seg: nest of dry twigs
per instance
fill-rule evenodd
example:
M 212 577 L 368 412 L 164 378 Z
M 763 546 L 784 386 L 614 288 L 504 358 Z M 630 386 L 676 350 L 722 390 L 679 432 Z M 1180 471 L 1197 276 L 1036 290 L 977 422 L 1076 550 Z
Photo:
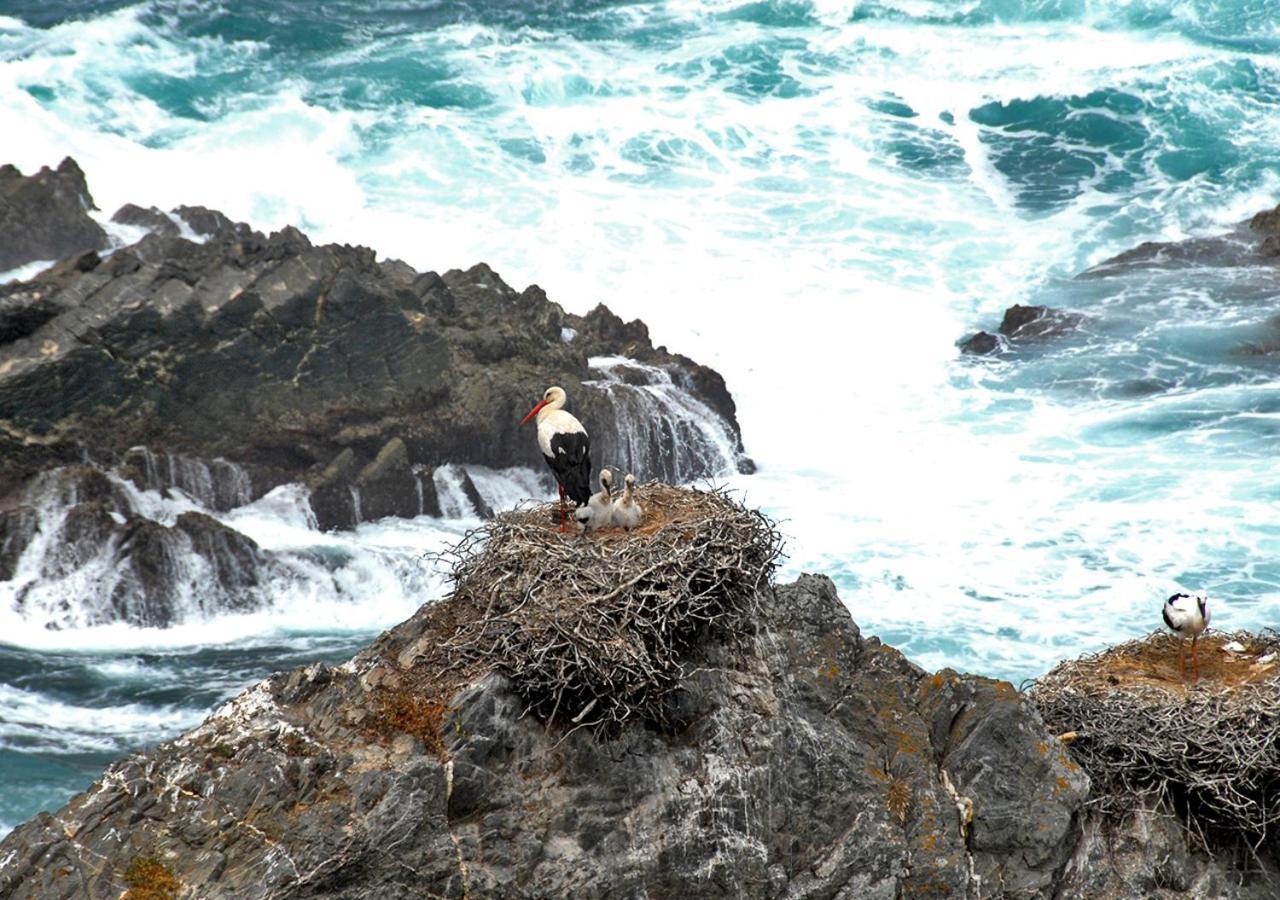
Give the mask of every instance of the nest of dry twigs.
M 1280 633 L 1208 634 L 1199 641 L 1200 680 L 1193 680 L 1188 652 L 1186 682 L 1180 674 L 1177 637 L 1157 634 L 1060 664 L 1031 687 L 1030 694 L 1051 731 L 1066 735 L 1072 755 L 1092 778 L 1090 803 L 1106 817 L 1119 821 L 1135 808 L 1136 796 L 1171 803 L 1205 846 L 1232 844 L 1244 839 L 1257 848 L 1280 819 Z
M 483 667 L 504 672 L 530 708 L 540 717 L 578 724 L 606 725 L 637 717 L 656 722 L 663 720 L 663 700 L 679 682 L 688 648 L 710 628 L 748 631 L 757 590 L 768 583 L 781 553 L 781 539 L 773 523 L 720 490 L 699 490 L 649 483 L 636 492 L 646 514 L 643 524 L 631 532 L 607 530 L 586 536 L 558 533 L 555 504 L 540 505 L 503 514 L 470 533 L 447 555 L 455 588 L 449 602 L 471 612 L 454 618 L 458 629 L 444 642 L 449 658 L 463 668 Z

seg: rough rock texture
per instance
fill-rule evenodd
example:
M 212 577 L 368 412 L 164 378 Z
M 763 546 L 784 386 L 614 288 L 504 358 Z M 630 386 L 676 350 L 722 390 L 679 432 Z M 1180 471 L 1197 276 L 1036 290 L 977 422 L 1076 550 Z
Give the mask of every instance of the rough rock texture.
M 1280 895 L 1280 871 L 1275 854 L 1262 847 L 1260 854 L 1242 846 L 1235 855 L 1223 854 L 1211 858 L 1190 839 L 1182 821 L 1165 809 L 1139 805 L 1124 823 L 1105 823 L 1086 817 L 1083 836 L 1062 878 L 1059 900 L 1147 900 L 1151 898 L 1221 898 L 1225 900 L 1270 900 Z
M 0 518 L 0 575 L 12 580 L 23 551 L 41 532 L 46 532 L 44 553 L 26 563 L 34 577 L 14 591 L 14 606 L 20 613 L 37 603 L 43 605 L 40 616 L 50 627 L 95 625 L 119 621 L 142 627 L 166 627 L 189 613 L 252 609 L 266 600 L 255 589 L 271 570 L 272 559 L 251 539 L 205 514 L 185 511 L 170 525 L 151 520 L 140 513 L 122 486 L 92 466 L 80 465 L 56 468 L 41 475 Z M 66 586 L 64 594 L 51 598 L 50 584 Z
M 1261 211 L 1224 234 L 1170 242 L 1145 242 L 1106 260 L 1079 274 L 1080 278 L 1106 277 L 1143 269 L 1176 269 L 1198 267 L 1274 266 L 1280 259 L 1280 205 L 1274 209 Z
M 86 251 L 101 250 L 108 246 L 107 234 L 88 214 L 88 210 L 95 208 L 83 173 L 74 160 L 68 157 L 54 170 L 46 167 L 27 177 L 12 165 L 0 166 L 0 273 L 35 261 L 63 259 Z
M 930 676 L 890 648 L 861 635 L 826 578 L 808 576 L 763 595 L 757 634 L 703 639 L 693 652 L 680 704 L 683 726 L 668 734 L 635 722 L 611 734 L 559 730 L 524 716 L 501 675 L 482 676 L 446 697 L 407 695 L 401 685 L 417 659 L 413 646 L 448 625 L 446 606 L 428 606 L 339 669 L 319 664 L 276 677 L 247 691 L 186 736 L 113 765 L 98 782 L 54 815 L 43 814 L 0 841 L 0 896 L 19 898 L 119 897 L 129 869 L 160 872 L 187 897 L 748 897 L 1053 897 L 1077 840 L 1087 780 L 1048 734 L 1030 704 L 1008 684 L 946 671 Z
M 993 353 L 1000 349 L 1001 342 L 998 336 L 986 331 L 980 331 L 962 340 L 958 346 L 963 353 L 974 355 L 985 355 Z
M 380 514 L 417 514 L 416 488 L 406 494 L 412 470 L 449 463 L 545 469 L 530 427 L 519 421 L 550 382 L 565 386 L 573 409 L 588 422 L 598 463 L 628 464 L 642 477 L 678 481 L 710 475 L 742 453 L 733 403 L 719 374 L 651 343 L 643 322 L 624 323 L 602 306 L 584 317 L 569 316 L 536 285 L 517 293 L 483 263 L 465 271 L 419 273 L 401 261 L 378 261 L 369 248 L 316 245 L 292 227 L 266 237 L 211 210 L 183 206 L 170 213 L 125 206 L 115 218 L 151 230 L 147 237 L 106 257 L 87 251 L 26 282 L 0 288 L 0 496 L 51 466 L 88 460 L 102 467 L 120 466 L 134 447 L 212 469 L 219 460 L 239 468 L 237 488 L 252 498 L 285 481 L 302 481 L 323 491 L 316 512 L 326 525 L 339 526 Z M 627 356 L 643 371 L 711 408 L 705 418 L 724 433 L 729 459 L 669 452 L 682 437 L 680 422 L 658 420 L 655 441 L 629 444 L 616 395 L 650 396 L 639 388 L 610 381 L 588 366 L 589 356 Z M 334 461 L 349 451 L 351 464 L 334 470 Z M 395 460 L 377 460 L 394 445 Z M 63 167 L 84 183 L 71 161 Z
M 1084 320 L 1083 316 L 1046 306 L 1015 304 L 1006 310 L 998 330 L 1000 337 L 985 331 L 980 331 L 962 340 L 959 344 L 961 351 L 968 354 L 983 355 L 992 354 L 1009 344 L 1024 340 L 1049 338 L 1074 331 Z

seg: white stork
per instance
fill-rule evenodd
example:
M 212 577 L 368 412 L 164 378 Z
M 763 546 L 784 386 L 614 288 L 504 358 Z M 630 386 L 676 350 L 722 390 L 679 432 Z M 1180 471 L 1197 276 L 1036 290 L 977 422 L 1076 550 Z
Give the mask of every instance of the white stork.
M 546 390 L 542 398 L 521 421 L 522 425 L 537 417 L 537 438 L 540 449 L 556 479 L 560 496 L 560 530 L 565 532 L 567 515 L 566 496 L 578 506 L 586 504 L 590 497 L 590 484 L 591 466 L 588 435 L 577 418 L 562 409 L 567 399 L 564 390 L 556 385 Z
M 1196 654 L 1196 643 L 1200 634 L 1208 627 L 1210 616 L 1207 606 L 1207 596 L 1203 593 L 1190 594 L 1180 592 L 1172 595 L 1165 602 L 1162 613 L 1165 624 L 1179 637 L 1180 663 L 1180 672 L 1185 680 L 1185 652 L 1184 641 L 1189 635 L 1192 639 L 1192 659 L 1195 678 L 1199 678 L 1198 662 Z
M 614 502 L 612 518 L 613 524 L 628 531 L 638 526 L 643 518 L 643 509 L 634 497 L 635 475 L 628 473 L 624 480 L 625 486 L 623 495 Z

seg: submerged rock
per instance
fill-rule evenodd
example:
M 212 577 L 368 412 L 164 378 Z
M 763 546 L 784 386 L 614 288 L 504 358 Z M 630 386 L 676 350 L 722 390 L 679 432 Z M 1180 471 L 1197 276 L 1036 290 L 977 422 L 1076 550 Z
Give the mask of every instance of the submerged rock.
M 999 329 L 1001 334 L 1010 338 L 1040 338 L 1053 336 L 1071 331 L 1078 327 L 1083 320 L 1081 315 L 1045 306 L 1015 304 L 1006 310 Z
M 1280 205 L 1273 209 L 1260 212 L 1223 234 L 1168 242 L 1145 242 L 1091 267 L 1077 277 L 1085 279 L 1122 275 L 1128 272 L 1155 269 L 1176 269 L 1196 267 L 1210 267 L 1273 266 L 1280 257 Z
M 12 165 L 0 166 L 0 273 L 33 262 L 47 260 L 60 260 L 87 251 L 102 250 L 108 246 L 107 233 L 87 214 L 94 206 L 84 175 L 75 161 L 68 156 L 55 170 L 46 167 L 27 177 Z
M 406 690 L 416 658 L 411 649 L 450 631 L 446 605 L 427 606 L 339 669 L 317 664 L 272 678 L 247 691 L 186 736 L 113 765 L 97 783 L 53 815 L 42 814 L 0 842 L 0 895 L 13 898 L 116 897 L 136 859 L 155 860 L 190 897 L 585 896 L 821 897 L 986 896 L 1053 897 L 1079 835 L 1079 817 L 1088 784 L 1024 698 L 1007 683 L 944 672 L 930 676 L 896 651 L 860 634 L 827 578 L 810 576 L 760 594 L 756 633 L 704 637 L 690 651 L 675 733 L 634 722 L 607 733 L 545 725 L 526 715 L 504 676 L 483 674 L 441 697 Z
M 993 353 L 1000 349 L 1001 343 L 998 336 L 985 331 L 980 331 L 960 341 L 959 348 L 963 353 L 975 355 L 985 355 Z
M 1050 338 L 1073 331 L 1085 320 L 1081 315 L 1042 305 L 1025 305 L 1015 304 L 1006 310 L 998 330 L 999 337 L 983 330 L 959 342 L 960 351 L 969 354 L 984 355 L 993 353 L 1012 342 L 1030 339 Z

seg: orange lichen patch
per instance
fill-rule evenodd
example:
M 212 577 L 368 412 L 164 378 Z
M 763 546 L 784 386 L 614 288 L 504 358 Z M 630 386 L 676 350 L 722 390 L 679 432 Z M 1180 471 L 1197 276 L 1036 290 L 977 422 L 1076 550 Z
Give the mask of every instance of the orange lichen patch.
M 1019 700 L 1021 696 L 1015 687 L 1010 683 L 1006 681 L 996 681 L 994 691 L 996 699 L 1007 701 L 1014 701 Z
M 385 740 L 391 738 L 397 733 L 405 733 L 417 737 L 428 751 L 443 759 L 445 755 L 443 728 L 445 718 L 450 708 L 448 704 L 437 697 L 420 695 L 411 689 L 399 688 L 391 690 L 380 690 L 375 693 L 375 711 L 366 728 L 372 738 Z
M 120 900 L 176 900 L 182 887 L 181 883 L 168 867 L 153 857 L 140 857 L 135 859 L 129 864 L 123 878 L 128 889 Z
M 900 731 L 897 736 L 896 748 L 897 752 L 904 753 L 917 753 L 920 749 L 913 737 L 905 732 Z

